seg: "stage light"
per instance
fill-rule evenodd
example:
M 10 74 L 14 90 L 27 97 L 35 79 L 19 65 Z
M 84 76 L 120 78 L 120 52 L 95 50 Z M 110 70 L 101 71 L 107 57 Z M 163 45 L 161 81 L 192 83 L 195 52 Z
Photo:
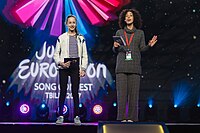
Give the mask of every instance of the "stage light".
M 10 107 L 10 102 L 8 100 L 6 103 L 7 108 L 9 105 Z
M 117 104 L 118 103 L 114 102 L 110 105 L 108 111 L 109 109 L 108 114 L 108 120 L 115 121 L 116 120 L 117 112 Z
M 182 82 L 179 82 L 174 86 L 173 91 L 173 103 L 175 108 L 179 106 L 182 106 L 186 101 L 190 93 L 191 86 L 190 85 L 190 84 L 184 81 L 180 81 Z
M 67 117 L 68 117 L 69 113 L 69 109 L 67 105 L 64 105 L 63 110 L 63 115 Z M 57 109 L 57 116 L 59 113 L 59 106 Z
M 151 108 L 153 107 L 153 100 L 154 99 L 150 98 L 148 100 L 148 107 Z
M 2 120 L 6 121 L 12 119 L 12 115 L 11 115 L 13 111 L 13 107 L 12 107 L 10 102 L 7 100 L 1 102 L 1 98 L 0 100 L 0 113 L 1 115 L 0 120 Z
M 101 120 L 105 121 L 103 120 L 108 120 L 108 116 L 110 111 L 109 110 L 110 107 L 114 107 L 113 106 L 111 103 L 109 107 L 106 106 L 106 104 L 99 103 L 95 102 L 92 106 L 91 111 L 91 116 L 92 114 L 91 119 L 91 120 L 96 122 Z
M 42 109 L 46 107 L 46 104 L 44 103 L 42 103 L 41 106 Z
M 23 114 L 27 114 L 28 113 L 30 109 L 29 105 L 25 104 L 22 104 L 20 107 L 20 112 Z
M 98 105 L 94 105 L 93 110 L 94 114 L 99 115 L 103 112 L 103 109 L 101 105 L 97 104 Z
M 198 104 L 196 105 L 191 107 L 189 111 L 191 112 L 189 112 L 190 114 L 190 122 L 200 122 L 200 108 Z
M 37 107 L 36 112 L 37 116 L 39 120 L 48 120 L 49 112 L 49 108 L 46 103 L 42 103 Z
M 116 101 L 115 103 L 114 101 L 113 106 L 116 107 L 117 105 Z
M 83 107 L 83 104 L 81 102 L 79 105 L 79 108 Z
M 151 104 L 149 104 L 148 107 L 151 108 L 154 106 Z
M 166 121 L 171 122 L 176 122 L 180 121 L 180 107 L 178 106 L 173 105 L 169 105 L 168 108 L 167 114 L 167 118 L 168 120 Z
M 18 111 L 14 111 L 17 113 L 16 118 L 17 121 L 30 121 L 31 119 L 32 113 L 31 115 L 32 111 L 31 113 L 31 108 L 30 104 L 26 103 L 22 103 L 24 104 L 20 103 L 17 109 L 18 109 Z
M 80 103 L 79 106 L 79 115 L 82 121 L 85 121 L 86 119 L 87 113 L 87 109 L 84 104 Z
M 67 114 L 69 110 L 67 106 L 65 105 L 64 104 L 63 113 L 63 114 Z
M 155 104 L 153 105 L 154 104 L 150 104 L 148 103 L 145 108 L 144 116 L 146 121 L 156 121 L 157 119 L 158 112 L 157 114 L 157 108 Z
M 174 108 L 177 108 L 179 106 L 176 104 L 174 104 Z

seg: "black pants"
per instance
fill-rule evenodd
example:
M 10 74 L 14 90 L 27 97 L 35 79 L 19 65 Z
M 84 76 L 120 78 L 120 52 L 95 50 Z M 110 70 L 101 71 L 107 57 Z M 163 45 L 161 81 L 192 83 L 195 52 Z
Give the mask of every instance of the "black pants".
M 79 114 L 79 93 L 78 95 L 79 87 L 80 80 L 79 73 L 79 60 L 75 61 L 77 62 L 71 62 L 71 64 L 69 68 L 65 69 L 59 69 L 59 75 L 60 87 L 59 104 L 59 114 L 60 116 L 63 115 L 63 109 L 66 96 L 67 91 L 68 77 L 69 75 L 71 79 L 71 86 L 74 105 L 74 116 L 78 116 Z

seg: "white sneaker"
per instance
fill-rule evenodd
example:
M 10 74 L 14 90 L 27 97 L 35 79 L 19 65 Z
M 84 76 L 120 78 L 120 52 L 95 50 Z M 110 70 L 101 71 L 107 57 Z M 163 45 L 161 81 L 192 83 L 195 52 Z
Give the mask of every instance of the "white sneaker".
M 123 120 L 120 122 L 127 122 L 127 120 Z
M 64 117 L 63 116 L 59 116 L 57 119 L 56 124 L 62 124 L 64 121 Z
M 134 122 L 131 120 L 127 120 L 127 122 Z
M 76 116 L 74 119 L 74 124 L 77 125 L 81 125 L 80 117 Z

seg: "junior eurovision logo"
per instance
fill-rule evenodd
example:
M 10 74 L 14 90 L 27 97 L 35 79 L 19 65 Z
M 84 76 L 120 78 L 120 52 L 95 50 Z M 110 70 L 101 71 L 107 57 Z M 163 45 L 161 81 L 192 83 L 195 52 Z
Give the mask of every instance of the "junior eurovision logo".
M 35 52 L 35 54 L 32 59 L 27 58 L 20 62 L 18 67 L 16 68 L 11 76 L 11 82 L 6 92 L 13 94 L 12 100 L 20 99 L 20 102 L 25 100 L 31 104 L 33 109 L 38 106 L 41 102 L 45 102 L 49 108 L 49 119 L 55 119 L 55 110 L 58 106 L 58 99 L 60 94 L 59 91 L 60 88 L 57 68 L 55 63 L 53 60 L 54 46 L 47 44 L 45 41 L 41 50 Z M 109 71 L 105 65 L 100 63 L 95 64 L 90 62 L 86 71 L 86 76 L 80 79 L 79 92 L 80 102 L 86 105 L 90 105 L 99 94 L 102 89 L 106 90 L 108 86 L 110 89 L 114 89 L 114 83 L 111 75 Z M 69 108 L 73 108 L 73 102 L 72 104 L 73 99 L 71 91 L 71 85 L 70 80 L 67 86 L 66 100 L 66 104 Z M 70 117 L 74 116 L 71 113 Z M 69 112 L 72 113 L 74 112 Z

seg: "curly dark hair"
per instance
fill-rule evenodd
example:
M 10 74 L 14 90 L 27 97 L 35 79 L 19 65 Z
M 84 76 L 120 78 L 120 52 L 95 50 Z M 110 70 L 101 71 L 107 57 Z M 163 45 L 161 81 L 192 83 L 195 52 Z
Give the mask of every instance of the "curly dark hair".
M 119 27 L 123 29 L 127 24 L 126 23 L 124 20 L 125 20 L 126 13 L 128 12 L 132 12 L 134 17 L 134 22 L 133 23 L 136 28 L 139 29 L 142 27 L 142 21 L 141 16 L 139 12 L 140 11 L 138 11 L 135 9 L 126 9 L 122 10 L 119 16 L 119 22 L 118 20 Z

